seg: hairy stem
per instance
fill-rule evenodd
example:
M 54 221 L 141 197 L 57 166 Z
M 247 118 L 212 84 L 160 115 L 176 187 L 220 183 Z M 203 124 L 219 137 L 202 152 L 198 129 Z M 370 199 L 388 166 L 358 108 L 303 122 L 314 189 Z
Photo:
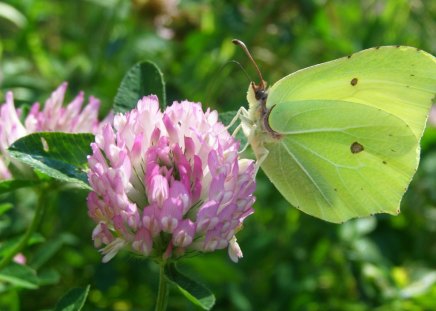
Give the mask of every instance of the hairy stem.
M 158 294 L 157 299 L 155 311 L 165 311 L 167 307 L 168 295 L 168 289 L 169 291 L 168 282 L 164 273 L 166 262 L 164 261 L 160 263 L 159 282 Z

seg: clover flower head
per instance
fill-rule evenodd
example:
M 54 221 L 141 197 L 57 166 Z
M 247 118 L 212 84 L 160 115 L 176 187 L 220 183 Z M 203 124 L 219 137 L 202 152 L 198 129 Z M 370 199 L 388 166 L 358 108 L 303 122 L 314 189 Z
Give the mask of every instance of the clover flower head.
M 106 124 L 92 145 L 93 153 L 88 159 L 90 169 L 88 177 L 93 190 L 88 197 L 88 214 L 97 224 L 93 232 L 94 245 L 102 251 L 104 263 L 108 261 L 123 247 L 139 255 L 162 259 L 176 258 L 194 252 L 208 252 L 227 247 L 231 259 L 236 261 L 243 255 L 234 235 L 241 228 L 243 220 L 253 212 L 255 181 L 254 183 L 255 166 L 253 161 L 238 159 L 239 144 L 219 121 L 216 110 L 203 112 L 200 104 L 186 101 L 174 103 L 161 112 L 156 95 L 141 98 L 133 111 L 115 116 L 113 126 Z
M 89 98 L 89 103 L 82 109 L 84 101 L 84 93 L 80 92 L 67 106 L 63 106 L 64 98 L 67 87 L 67 83 L 64 82 L 54 91 L 49 99 L 45 103 L 42 109 L 39 103 L 33 104 L 25 121 L 25 127 L 30 132 L 52 131 L 78 133 L 89 132 L 94 134 L 97 130 L 99 125 L 98 116 L 100 101 L 91 95 Z
M 49 131 L 69 132 L 73 133 L 86 132 L 96 133 L 101 124 L 98 119 L 98 113 L 100 104 L 99 100 L 91 96 L 88 104 L 82 109 L 84 101 L 84 95 L 81 91 L 72 102 L 63 107 L 64 98 L 67 87 L 67 83 L 62 83 L 51 95 L 42 108 L 38 102 L 32 105 L 29 112 L 24 121 L 24 125 L 21 121 L 22 110 L 15 108 L 13 96 L 12 92 L 6 92 L 6 102 L 0 106 L 0 179 L 8 179 L 12 177 L 10 172 L 7 167 L 10 161 L 8 154 L 7 149 L 14 141 L 26 135 L 36 132 Z M 110 114 L 104 122 L 110 122 L 111 116 Z

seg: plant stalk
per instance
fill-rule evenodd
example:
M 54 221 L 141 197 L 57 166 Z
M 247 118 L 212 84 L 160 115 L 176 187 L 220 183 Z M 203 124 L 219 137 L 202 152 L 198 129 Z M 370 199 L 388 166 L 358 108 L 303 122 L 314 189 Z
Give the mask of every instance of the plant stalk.
M 164 261 L 160 263 L 159 279 L 159 284 L 158 293 L 155 311 L 165 311 L 167 307 L 168 297 L 169 288 L 168 285 L 168 280 L 166 279 L 165 272 L 166 261 Z
M 39 197 L 35 212 L 31 223 L 24 234 L 19 241 L 15 246 L 11 248 L 1 260 L 0 263 L 0 270 L 7 266 L 13 259 L 15 255 L 16 255 L 26 247 L 30 238 L 37 228 L 44 213 L 47 204 L 46 199 L 46 195 L 48 191 L 47 187 L 42 187 L 39 192 Z

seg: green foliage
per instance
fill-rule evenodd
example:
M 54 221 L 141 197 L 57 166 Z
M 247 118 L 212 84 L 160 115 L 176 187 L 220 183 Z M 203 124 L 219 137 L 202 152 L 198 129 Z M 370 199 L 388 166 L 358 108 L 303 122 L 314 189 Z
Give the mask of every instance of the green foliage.
M 90 287 L 89 285 L 85 288 L 75 288 L 70 290 L 57 304 L 54 310 L 57 311 L 78 311 L 82 310 L 89 292 Z
M 0 99 L 7 90 L 13 90 L 16 100 L 24 109 L 35 101 L 43 99 L 62 81 L 69 81 L 70 95 L 81 89 L 102 99 L 106 112 L 110 109 L 124 75 L 131 66 L 144 59 L 152 60 L 160 67 L 166 78 L 166 103 L 185 98 L 222 111 L 235 111 L 246 104 L 246 91 L 250 80 L 232 61 L 239 61 L 256 82 L 257 77 L 248 61 L 231 42 L 234 37 L 243 40 L 253 53 L 267 81 L 272 82 L 297 69 L 346 55 L 371 46 L 403 44 L 414 46 L 435 54 L 436 2 L 429 0 L 413 2 L 403 0 L 369 1 L 259 1 L 181 1 L 176 10 L 170 10 L 160 1 L 101 1 L 97 0 L 63 1 L 9 0 L 0 4 Z M 424 135 L 421 165 L 403 201 L 401 214 L 395 217 L 383 215 L 368 219 L 355 220 L 342 225 L 328 224 L 290 208 L 261 172 L 257 184 L 255 212 L 237 237 L 245 256 L 238 264 L 232 264 L 225 251 L 187 259 L 180 263 L 183 271 L 207 285 L 216 295 L 215 310 L 432 310 L 436 300 L 436 137 L 432 127 Z M 158 268 L 155 264 L 137 260 L 122 252 L 108 264 L 100 263 L 101 257 L 92 244 L 91 233 L 94 225 L 87 216 L 85 190 L 52 187 L 49 192 L 45 187 L 45 214 L 38 231 L 41 236 L 32 236 L 23 253 L 28 261 L 19 279 L 12 279 L 3 269 L 0 284 L 0 310 L 36 310 L 52 308 L 69 289 L 92 284 L 83 310 L 148 310 L 153 308 L 156 295 Z M 69 141 L 67 150 L 80 153 L 77 172 L 63 165 L 62 155 L 46 154 L 41 141 L 37 141 L 40 153 L 28 160 L 41 171 L 33 179 L 0 184 L 0 205 L 3 212 L 0 218 L 0 248 L 22 236 L 33 215 L 38 191 L 29 191 L 28 186 L 41 187 L 49 180 L 44 175 L 72 178 L 86 189 L 84 142 Z M 168 310 L 197 310 L 177 291 L 173 291 Z M 48 172 L 43 165 L 48 158 L 60 166 L 56 172 Z M 24 289 L 23 285 L 38 286 L 38 290 Z M 86 293 L 82 290 L 76 297 L 80 300 Z
M 37 185 L 40 181 L 28 180 L 24 180 L 14 179 L 12 180 L 4 180 L 0 181 L 0 193 L 4 193 L 12 191 L 21 188 L 25 187 L 29 187 Z M 1 208 L 0 208 L 1 211 L 3 209 Z M 0 215 L 2 214 L 0 211 Z
M 122 81 L 114 100 L 114 108 L 115 112 L 125 112 L 129 111 L 135 107 L 138 100 L 145 96 L 152 94 L 157 95 L 160 100 L 161 107 L 166 107 L 166 97 L 165 84 L 162 72 L 160 70 L 154 62 L 144 61 L 135 65 L 127 72 Z
M 204 310 L 211 310 L 215 302 L 215 298 L 211 291 L 202 285 L 189 278 L 183 274 L 177 269 L 175 264 L 169 264 L 165 270 L 165 274 L 168 279 L 171 283 L 175 285 L 186 298 L 196 305 L 200 307 Z
M 58 133 L 54 132 L 46 133 L 40 132 L 31 134 L 16 141 L 9 149 L 10 155 L 17 160 L 26 164 L 44 174 L 61 181 L 73 183 L 79 187 L 87 190 L 92 189 L 88 186 L 86 173 L 84 169 L 87 165 L 87 157 L 91 152 L 90 143 L 96 139 L 93 134 L 80 134 Z
M 38 279 L 34 270 L 28 267 L 18 264 L 14 263 L 1 270 L 0 275 L 0 280 L 11 284 L 14 286 L 30 289 L 34 289 L 38 288 Z

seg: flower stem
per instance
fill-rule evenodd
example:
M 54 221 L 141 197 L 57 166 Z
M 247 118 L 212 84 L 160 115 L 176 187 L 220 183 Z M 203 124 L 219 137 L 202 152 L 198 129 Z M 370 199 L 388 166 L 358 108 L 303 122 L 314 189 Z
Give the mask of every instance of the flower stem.
M 0 262 L 0 270 L 7 266 L 11 262 L 15 255 L 21 251 L 27 246 L 28 242 L 34 231 L 35 231 L 39 224 L 47 204 L 46 199 L 46 195 L 48 191 L 44 186 L 39 192 L 39 197 L 35 212 L 31 223 L 27 229 L 25 233 L 16 245 L 7 251 L 5 255 Z
M 166 262 L 164 261 L 160 263 L 159 282 L 158 294 L 157 299 L 155 311 L 165 311 L 167 307 L 168 295 L 169 288 L 168 286 L 168 282 L 166 278 L 164 273 Z

